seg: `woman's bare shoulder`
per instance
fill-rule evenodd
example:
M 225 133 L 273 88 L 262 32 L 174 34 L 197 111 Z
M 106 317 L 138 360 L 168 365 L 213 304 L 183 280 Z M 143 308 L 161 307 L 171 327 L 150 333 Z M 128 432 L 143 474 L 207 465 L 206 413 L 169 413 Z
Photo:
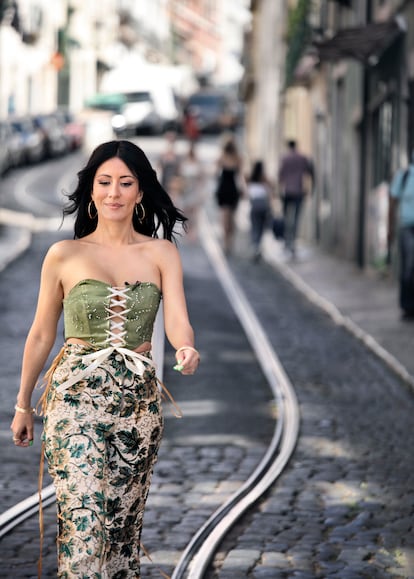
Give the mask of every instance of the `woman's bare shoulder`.
M 79 251 L 79 247 L 80 241 L 72 239 L 65 239 L 54 243 L 50 246 L 46 256 L 47 259 L 59 261 L 68 257 L 72 255 L 74 252 Z
M 153 239 L 150 246 L 153 253 L 154 258 L 158 261 L 165 263 L 166 262 L 175 260 L 179 253 L 177 246 L 172 241 L 165 239 Z
M 155 252 L 160 253 L 171 253 L 177 251 L 175 244 L 171 241 L 166 239 L 156 238 L 151 238 L 149 247 Z

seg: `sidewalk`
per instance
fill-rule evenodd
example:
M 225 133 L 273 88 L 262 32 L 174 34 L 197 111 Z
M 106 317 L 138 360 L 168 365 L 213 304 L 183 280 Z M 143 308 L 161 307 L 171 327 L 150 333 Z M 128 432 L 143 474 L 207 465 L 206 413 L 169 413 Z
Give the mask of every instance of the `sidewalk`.
M 401 315 L 398 305 L 398 284 L 395 280 L 385 279 L 374 273 L 360 270 L 353 264 L 324 253 L 319 249 L 303 243 L 299 244 L 297 258 L 293 261 L 287 258 L 282 243 L 276 241 L 269 232 L 264 239 L 264 256 L 267 262 L 276 268 L 300 291 L 309 299 L 328 313 L 338 324 L 343 325 L 378 355 L 414 390 L 414 322 L 401 321 Z

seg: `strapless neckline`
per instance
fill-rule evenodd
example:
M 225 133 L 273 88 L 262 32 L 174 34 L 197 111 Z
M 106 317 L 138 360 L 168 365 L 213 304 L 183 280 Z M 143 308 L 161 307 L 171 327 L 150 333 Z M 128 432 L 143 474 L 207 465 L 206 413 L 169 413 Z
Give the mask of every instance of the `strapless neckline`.
M 126 283 L 122 286 L 114 286 L 107 282 L 102 280 L 91 278 L 85 278 L 76 283 L 69 291 L 66 296 L 66 298 L 81 285 L 86 283 L 89 284 L 94 284 L 103 285 L 109 288 L 114 289 L 123 289 L 127 287 L 131 287 L 133 289 L 137 288 L 141 286 L 149 286 L 155 288 L 159 294 L 161 294 L 161 290 L 155 283 L 150 281 L 138 282 L 132 284 Z

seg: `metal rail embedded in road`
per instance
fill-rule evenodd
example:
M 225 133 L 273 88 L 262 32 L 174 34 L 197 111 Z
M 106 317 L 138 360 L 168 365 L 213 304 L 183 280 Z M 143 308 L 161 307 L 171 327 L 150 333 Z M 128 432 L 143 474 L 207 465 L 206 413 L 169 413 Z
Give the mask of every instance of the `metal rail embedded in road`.
M 186 576 L 190 579 L 202 579 L 205 570 L 212 559 L 221 541 L 244 512 L 256 502 L 279 477 L 292 454 L 296 444 L 299 430 L 299 407 L 293 387 L 255 314 L 229 269 L 216 239 L 212 234 L 212 226 L 204 212 L 200 224 L 200 238 L 213 266 L 254 350 L 274 395 L 278 410 L 278 418 L 272 440 L 266 453 L 259 465 L 240 489 L 210 517 L 190 541 L 172 575 L 172 579 L 181 579 Z

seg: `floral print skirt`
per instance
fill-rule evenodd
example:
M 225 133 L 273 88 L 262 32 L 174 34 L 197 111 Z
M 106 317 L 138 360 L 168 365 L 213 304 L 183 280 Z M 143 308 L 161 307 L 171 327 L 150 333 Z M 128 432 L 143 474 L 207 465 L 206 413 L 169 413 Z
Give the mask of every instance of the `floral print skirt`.
M 72 373 L 84 368 L 81 356 L 94 351 L 79 345 L 70 344 L 65 347 L 51 378 L 46 400 L 43 439 L 49 472 L 55 483 L 58 514 L 58 577 L 62 579 L 127 579 L 140 577 L 140 540 L 145 504 L 149 489 L 151 476 L 162 436 L 163 424 L 159 390 L 153 368 L 139 377 L 125 367 L 122 357 L 114 353 L 88 376 L 61 393 L 54 391 Z

